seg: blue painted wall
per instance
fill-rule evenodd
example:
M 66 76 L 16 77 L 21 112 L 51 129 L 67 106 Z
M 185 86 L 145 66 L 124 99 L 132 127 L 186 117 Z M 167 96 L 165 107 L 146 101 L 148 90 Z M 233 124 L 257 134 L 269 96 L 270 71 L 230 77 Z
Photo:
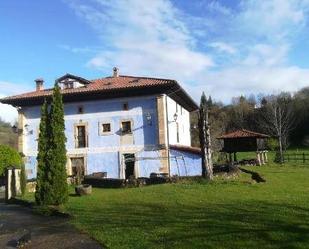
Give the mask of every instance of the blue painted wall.
M 65 103 L 65 132 L 67 139 L 66 145 L 68 156 L 77 157 L 81 155 L 85 156 L 86 170 L 88 175 L 95 172 L 107 172 L 107 178 L 118 178 L 123 176 L 123 171 L 120 166 L 121 160 L 121 153 L 134 153 L 137 160 L 136 165 L 138 177 L 148 177 L 152 172 L 160 173 L 161 162 L 159 152 L 155 150 L 158 142 L 157 125 L 156 96 L 151 97 L 129 98 L 123 99 L 103 100 L 75 103 Z M 24 153 L 26 156 L 26 169 L 28 174 L 28 178 L 36 178 L 36 162 L 38 130 L 40 119 L 40 107 L 29 107 L 24 110 L 28 127 L 25 133 L 25 138 L 26 144 Z M 189 176 L 201 174 L 200 160 L 200 156 L 185 152 L 175 150 L 171 150 L 171 175 Z M 88 148 L 78 149 L 75 148 L 74 125 L 80 123 L 87 123 L 88 127 Z M 120 126 L 121 120 L 129 119 L 133 121 L 133 144 L 121 145 Z M 106 121 L 111 123 L 112 130 L 109 135 L 101 135 L 99 132 L 99 124 Z M 129 111 L 122 110 L 124 102 L 128 102 Z M 178 159 L 178 168 L 174 156 L 183 156 L 185 161 Z M 146 116 L 149 112 L 151 116 L 151 126 L 147 121 Z M 78 107 L 83 106 L 83 114 L 78 114 Z M 145 157 L 156 158 L 156 160 L 145 160 Z
M 86 154 L 87 172 L 89 174 L 94 172 L 103 171 L 108 172 L 108 177 L 117 178 L 120 176 L 119 168 L 119 151 L 125 148 L 126 153 L 135 153 L 140 156 L 137 151 L 143 150 L 144 146 L 152 147 L 157 145 L 157 125 L 156 102 L 156 96 L 151 97 L 129 98 L 123 99 L 103 100 L 75 103 L 65 103 L 65 132 L 67 139 L 66 148 L 69 155 L 77 155 Z M 26 167 L 28 174 L 28 178 L 33 178 L 36 174 L 36 161 L 38 130 L 40 119 L 40 107 L 29 107 L 24 109 L 27 127 L 27 131 L 25 131 L 25 142 Z M 80 122 L 87 123 L 88 129 L 88 148 L 79 149 L 75 149 L 74 126 Z M 121 140 L 120 131 L 121 121 L 127 119 L 132 120 L 133 143 L 124 145 L 119 144 Z M 140 175 L 145 176 L 149 176 L 148 172 L 158 172 L 159 164 L 155 162 L 148 163 L 148 168 L 144 169 L 145 161 L 138 162 Z M 110 122 L 112 130 L 110 134 L 106 135 L 101 135 L 99 131 L 99 125 L 103 122 Z M 128 103 L 129 111 L 123 111 L 123 103 Z M 78 114 L 78 107 L 83 106 L 83 114 Z M 146 115 L 151 114 L 151 125 L 147 120 Z M 150 152 L 141 152 L 147 154 L 148 157 Z
M 201 156 L 196 154 L 175 150 L 170 150 L 170 154 L 171 158 L 170 160 L 171 176 L 175 175 L 182 176 L 192 176 L 201 175 Z M 183 157 L 184 160 L 178 158 L 179 157 Z M 176 158 L 177 156 L 177 162 L 176 162 L 175 156 Z M 177 164 L 178 161 L 178 167 Z

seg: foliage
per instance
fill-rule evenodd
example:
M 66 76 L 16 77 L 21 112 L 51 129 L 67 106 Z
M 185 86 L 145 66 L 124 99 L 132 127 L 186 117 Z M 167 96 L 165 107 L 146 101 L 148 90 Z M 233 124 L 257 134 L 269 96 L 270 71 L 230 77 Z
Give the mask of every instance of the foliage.
M 269 140 L 268 138 L 267 145 L 268 149 L 272 151 L 274 151 L 278 150 L 279 144 L 278 145 L 278 140 L 274 138 L 270 138 Z
M 64 118 L 64 110 L 62 98 L 60 91 L 60 87 L 56 84 L 55 85 L 51 103 L 50 112 L 48 112 L 48 106 L 45 100 L 41 110 L 41 116 L 39 140 L 38 149 L 39 151 L 37 159 L 38 163 L 37 184 L 35 198 L 38 205 L 60 205 L 65 203 L 68 199 L 68 190 L 66 168 L 66 149 L 65 147 L 66 139 L 64 131 L 65 127 Z
M 17 149 L 17 134 L 13 132 L 12 128 L 10 123 L 7 123 L 0 119 L 0 144 L 8 145 L 9 146 Z
M 64 131 L 65 130 L 64 113 L 64 108 L 59 86 L 55 83 L 52 100 L 50 112 L 50 128 L 49 145 L 49 149 L 47 154 L 48 160 L 50 167 L 49 169 L 51 182 L 51 191 L 52 201 L 54 205 L 58 205 L 63 204 L 68 200 L 68 189 L 66 167 L 66 146 L 65 148 L 66 139 Z
M 24 196 L 26 192 L 27 182 L 27 180 L 25 168 L 24 164 L 23 163 L 21 167 L 20 178 L 20 184 L 21 192 L 21 196 Z
M 23 164 L 22 159 L 19 153 L 14 149 L 6 145 L 0 145 L 0 176 L 4 174 L 7 167 L 15 167 L 20 168 L 22 165 Z
M 51 188 L 50 163 L 47 156 L 49 151 L 50 127 L 50 123 L 48 109 L 48 105 L 45 99 L 45 101 L 41 108 L 41 117 L 39 129 L 38 149 L 37 162 L 38 163 L 37 170 L 37 174 L 36 191 L 35 195 L 36 203 L 40 205 L 52 204 Z

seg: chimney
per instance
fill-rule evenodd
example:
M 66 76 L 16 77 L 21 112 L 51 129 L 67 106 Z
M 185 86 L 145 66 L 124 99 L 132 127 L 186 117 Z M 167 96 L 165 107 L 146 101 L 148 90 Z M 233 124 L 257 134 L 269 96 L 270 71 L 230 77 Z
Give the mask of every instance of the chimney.
M 119 68 L 115 67 L 113 69 L 113 77 L 119 77 Z
M 36 91 L 39 91 L 44 90 L 44 85 L 43 87 L 44 80 L 41 78 L 39 78 L 35 80 L 36 84 Z

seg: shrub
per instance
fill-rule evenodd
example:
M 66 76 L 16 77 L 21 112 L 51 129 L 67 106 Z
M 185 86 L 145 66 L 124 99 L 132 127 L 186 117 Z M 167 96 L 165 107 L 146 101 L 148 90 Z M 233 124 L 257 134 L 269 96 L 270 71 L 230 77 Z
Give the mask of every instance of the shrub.
M 25 167 L 22 163 L 21 169 L 20 178 L 21 196 L 24 196 L 26 192 L 27 181 L 25 169 Z
M 274 151 L 278 150 L 279 146 L 278 139 L 274 138 L 272 138 L 268 140 L 267 143 L 267 148 L 272 151 Z
M 0 175 L 2 175 L 5 173 L 5 169 L 8 167 L 13 167 L 20 168 L 23 164 L 22 158 L 18 152 L 14 149 L 6 145 L 0 145 Z

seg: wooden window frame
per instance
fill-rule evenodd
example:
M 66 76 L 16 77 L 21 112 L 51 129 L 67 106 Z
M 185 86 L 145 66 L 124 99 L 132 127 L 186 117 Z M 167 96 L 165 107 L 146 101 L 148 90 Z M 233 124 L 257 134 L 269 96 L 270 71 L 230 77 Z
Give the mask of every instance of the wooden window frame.
M 88 148 L 89 144 L 88 143 L 89 136 L 88 135 L 88 123 L 78 123 L 74 124 L 74 134 L 75 144 L 75 148 L 79 149 Z M 78 127 L 81 127 L 79 126 L 84 126 L 85 128 L 85 147 L 79 147 L 78 144 Z
M 133 133 L 133 120 L 131 119 L 125 119 L 120 121 L 120 126 L 121 134 L 124 135 L 132 135 Z M 130 132 L 123 132 L 123 128 L 122 124 L 126 122 L 130 122 L 130 126 L 131 130 Z
M 98 124 L 98 132 L 99 136 L 103 136 L 110 135 L 113 133 L 113 122 L 110 120 L 102 120 L 104 121 L 100 121 Z M 108 132 L 104 132 L 103 129 L 103 125 L 105 124 L 109 124 L 110 126 L 110 131 Z

